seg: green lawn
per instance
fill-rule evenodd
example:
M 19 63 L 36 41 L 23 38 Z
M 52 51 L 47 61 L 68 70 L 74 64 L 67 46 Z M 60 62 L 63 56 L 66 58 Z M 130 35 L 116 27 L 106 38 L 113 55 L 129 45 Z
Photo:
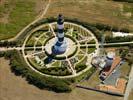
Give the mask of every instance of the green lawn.
M 121 66 L 120 70 L 121 72 L 121 76 L 124 77 L 128 76 L 131 68 L 132 67 L 128 65 L 128 62 L 126 62 Z
M 97 49 L 95 48 L 88 48 L 88 54 L 89 54 L 95 51 Z
M 4 18 L 6 14 L 7 17 L 8 15 L 8 22 L 4 23 L 6 22 L 0 22 L 0 40 L 10 38 L 14 36 L 29 23 L 35 18 L 36 13 L 35 8 L 35 4 L 34 0 L 33 1 L 31 0 L 6 0 L 7 2 L 1 5 L 0 6 L 0 18 Z
M 96 71 L 89 79 L 82 82 L 80 84 L 85 86 L 92 87 L 94 88 L 96 85 L 100 84 L 99 73 L 99 71 Z

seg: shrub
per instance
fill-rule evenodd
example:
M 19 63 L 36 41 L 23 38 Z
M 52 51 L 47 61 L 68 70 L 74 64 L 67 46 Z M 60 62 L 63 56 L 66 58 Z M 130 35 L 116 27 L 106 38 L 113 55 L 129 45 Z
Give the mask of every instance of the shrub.
M 78 66 L 77 64 L 75 68 L 77 73 L 78 72 L 79 72 L 83 70 L 87 67 L 85 64 L 78 64 Z
M 0 57 L 4 57 L 5 52 L 0 51 L 2 52 L 0 52 Z
M 68 82 L 60 79 L 49 78 L 41 75 L 35 72 L 30 69 L 29 68 L 22 57 L 21 53 L 18 51 L 14 50 L 9 52 L 10 56 L 9 59 L 10 57 L 10 62 L 12 73 L 13 71 L 16 75 L 20 75 L 26 78 L 26 79 L 29 83 L 34 85 L 41 89 L 46 89 L 44 88 L 58 92 L 69 92 L 71 91 L 71 87 L 70 89 Z

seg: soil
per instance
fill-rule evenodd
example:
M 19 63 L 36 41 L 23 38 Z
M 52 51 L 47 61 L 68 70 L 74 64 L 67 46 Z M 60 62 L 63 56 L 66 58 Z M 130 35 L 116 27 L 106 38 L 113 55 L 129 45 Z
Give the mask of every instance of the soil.
M 45 90 L 41 90 L 34 86 L 27 83 L 24 78 L 23 78 L 19 76 L 15 76 L 14 73 L 11 72 L 9 64 L 9 61 L 4 59 L 5 58 L 0 58 L 0 100 L 54 100 L 52 99 L 57 100 L 121 100 L 124 98 L 118 97 L 117 97 L 101 93 L 97 92 L 90 91 L 82 89 L 77 88 L 75 89 L 70 93 L 57 93 L 50 91 Z

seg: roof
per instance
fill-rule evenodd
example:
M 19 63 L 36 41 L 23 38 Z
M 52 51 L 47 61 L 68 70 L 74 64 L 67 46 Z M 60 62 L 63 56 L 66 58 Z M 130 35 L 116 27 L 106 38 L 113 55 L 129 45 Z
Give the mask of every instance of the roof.
M 127 80 L 120 78 L 119 78 L 117 82 L 116 86 L 106 85 L 101 84 L 96 87 L 99 91 L 100 90 L 110 92 L 122 93 L 123 94 L 124 93 L 127 81 Z
M 115 56 L 115 52 L 111 52 L 113 51 L 109 52 L 108 51 L 107 56 L 109 58 L 114 58 Z
M 107 78 L 117 66 L 120 62 L 121 60 L 122 59 L 118 56 L 116 56 L 113 61 L 111 68 L 108 70 L 103 70 L 102 74 L 103 73 L 105 73 L 105 74 Z

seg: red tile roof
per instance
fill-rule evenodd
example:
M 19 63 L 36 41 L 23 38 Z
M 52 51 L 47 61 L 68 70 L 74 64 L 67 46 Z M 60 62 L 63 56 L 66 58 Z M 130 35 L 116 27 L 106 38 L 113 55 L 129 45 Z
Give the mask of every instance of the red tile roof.
M 105 91 L 110 92 L 122 93 L 123 94 L 124 93 L 127 81 L 127 80 L 121 78 L 119 79 L 118 80 L 116 86 L 106 85 L 101 84 L 96 87 L 96 89 Z

